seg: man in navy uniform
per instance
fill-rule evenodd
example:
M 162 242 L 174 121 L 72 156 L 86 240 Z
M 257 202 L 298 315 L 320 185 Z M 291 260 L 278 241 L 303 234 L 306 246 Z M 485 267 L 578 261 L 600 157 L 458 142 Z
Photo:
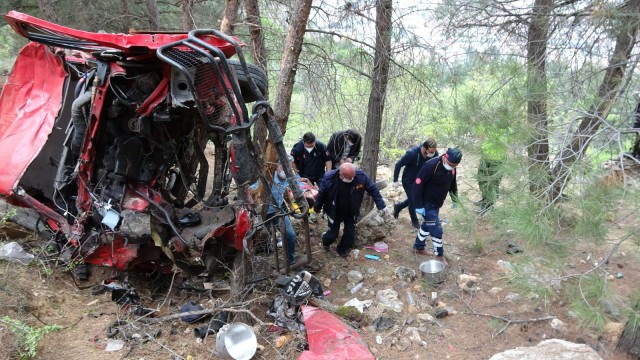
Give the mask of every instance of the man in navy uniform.
M 426 237 L 431 236 L 432 243 L 434 254 L 436 258 L 446 264 L 444 257 L 443 246 L 443 231 L 439 217 L 439 212 L 449 192 L 454 203 L 458 203 L 456 175 L 456 168 L 462 158 L 462 152 L 456 148 L 449 148 L 444 155 L 430 160 L 425 163 L 420 170 L 415 180 L 413 191 L 413 201 L 417 213 L 423 216 L 424 220 L 421 225 L 414 243 L 414 252 L 418 254 L 427 254 L 425 247 Z
M 314 185 L 319 182 L 325 172 L 331 169 L 331 162 L 326 153 L 327 149 L 324 143 L 317 141 L 315 136 L 312 132 L 308 132 L 303 135 L 302 140 L 295 144 L 290 153 L 293 158 L 294 170 L 296 170 L 301 178 L 306 178 Z
M 437 149 L 437 143 L 434 139 L 428 138 L 422 145 L 418 145 L 408 150 L 402 158 L 396 163 L 393 176 L 394 187 L 397 186 L 398 179 L 400 171 L 404 167 L 402 178 L 402 186 L 408 198 L 394 205 L 393 216 L 397 219 L 400 212 L 405 208 L 409 207 L 409 213 L 412 223 L 415 228 L 420 228 L 420 223 L 416 215 L 412 200 L 412 190 L 414 182 L 421 167 L 429 160 L 439 156 Z

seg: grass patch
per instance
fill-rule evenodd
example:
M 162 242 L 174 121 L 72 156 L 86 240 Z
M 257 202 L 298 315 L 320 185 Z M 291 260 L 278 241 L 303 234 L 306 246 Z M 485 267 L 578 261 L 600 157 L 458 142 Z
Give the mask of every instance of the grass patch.
M 7 327 L 9 331 L 16 335 L 20 344 L 19 346 L 20 350 L 20 359 L 22 360 L 31 359 L 37 355 L 37 347 L 39 343 L 44 337 L 48 333 L 61 330 L 63 327 L 59 325 L 48 325 L 37 328 L 32 327 L 19 320 L 4 315 L 0 320 L 0 323 Z

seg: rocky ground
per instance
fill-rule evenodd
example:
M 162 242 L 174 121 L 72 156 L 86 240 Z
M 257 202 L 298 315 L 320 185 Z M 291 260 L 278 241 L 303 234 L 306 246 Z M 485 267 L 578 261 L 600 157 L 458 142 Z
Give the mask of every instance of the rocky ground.
M 431 284 L 421 276 L 419 265 L 431 257 L 412 254 L 411 247 L 415 234 L 405 211 L 384 239 L 389 252 L 380 253 L 359 245 L 357 254 L 344 259 L 322 250 L 318 239 L 326 224 L 321 218 L 311 226 L 313 265 L 308 267 L 329 294 L 325 299 L 332 305 L 342 305 L 354 298 L 371 301 L 371 306 L 364 311 L 365 319 L 344 320 L 354 326 L 377 359 L 489 359 L 492 355 L 521 346 L 533 346 L 547 339 L 562 339 L 594 349 L 602 359 L 632 359 L 614 349 L 625 319 L 618 312 L 629 293 L 637 287 L 640 274 L 637 249 L 625 243 L 607 258 L 615 242 L 595 247 L 585 244 L 574 252 L 561 271 L 545 267 L 544 253 L 478 222 L 474 237 L 464 235 L 457 229 L 463 225 L 457 209 L 451 209 L 447 202 L 441 215 L 445 221 L 445 249 L 449 261 L 443 283 Z M 195 339 L 193 330 L 205 322 L 189 324 L 177 318 L 152 325 L 141 321 L 139 316 L 113 302 L 110 293 L 96 293 L 93 285 L 114 275 L 111 269 L 94 268 L 90 280 L 80 283 L 64 268 L 37 261 L 28 266 L 0 261 L 0 314 L 20 319 L 33 327 L 56 324 L 63 326 L 62 330 L 47 334 L 38 346 L 38 359 L 216 359 L 215 335 L 202 341 Z M 229 294 L 222 286 L 219 291 L 199 291 L 197 279 L 184 279 L 180 276 L 129 274 L 129 282 L 137 288 L 144 306 L 159 310 L 156 318 L 178 313 L 180 306 L 190 301 L 207 308 L 224 306 Z M 564 295 L 563 286 L 569 275 L 586 273 L 598 265 L 621 301 L 613 304 L 611 318 L 602 334 L 580 326 Z M 250 321 L 258 339 L 257 359 L 297 359 L 306 344 L 306 333 L 302 331 L 276 332 L 270 324 L 275 320 L 265 314 L 280 290 L 273 278 L 256 285 L 242 309 L 250 311 L 258 319 Z M 535 274 L 532 278 L 544 284 L 552 284 L 554 291 L 545 298 L 520 290 L 508 281 L 512 276 L 513 264 L 531 264 L 527 271 Z M 0 359 L 18 359 L 14 334 L 0 325 Z M 401 195 L 399 190 L 390 187 L 383 192 L 389 204 Z M 115 339 L 125 340 L 123 349 L 111 352 L 105 351 Z M 118 320 L 119 333 L 112 340 L 106 335 Z M 34 240 L 22 233 L 20 242 L 27 246 Z M 363 288 L 352 294 L 350 290 L 361 281 Z M 366 259 L 364 255 L 377 255 L 379 260 Z M 521 252 L 512 251 L 515 244 Z M 585 352 L 580 359 L 589 358 Z

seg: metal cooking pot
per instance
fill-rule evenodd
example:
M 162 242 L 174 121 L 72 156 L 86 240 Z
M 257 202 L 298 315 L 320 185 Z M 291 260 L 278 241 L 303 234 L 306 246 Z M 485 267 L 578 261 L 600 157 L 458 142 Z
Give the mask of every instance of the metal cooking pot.
M 435 284 L 442 283 L 445 279 L 445 266 L 443 262 L 436 260 L 429 260 L 420 264 L 420 270 L 424 279 L 430 283 Z

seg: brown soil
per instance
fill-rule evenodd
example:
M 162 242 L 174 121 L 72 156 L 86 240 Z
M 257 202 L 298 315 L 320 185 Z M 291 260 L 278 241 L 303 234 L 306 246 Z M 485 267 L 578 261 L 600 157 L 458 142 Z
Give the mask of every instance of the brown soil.
M 439 324 L 418 324 L 406 308 L 399 314 L 388 311 L 384 315 L 395 318 L 399 328 L 378 332 L 363 324 L 360 329 L 363 338 L 378 359 L 418 359 L 427 358 L 456 359 L 486 359 L 498 352 L 520 346 L 530 346 L 550 337 L 589 343 L 605 359 L 628 359 L 623 355 L 615 352 L 614 345 L 587 329 L 579 328 L 576 320 L 568 316 L 568 307 L 557 297 L 546 306 L 526 299 L 514 304 L 503 298 L 510 291 L 504 273 L 497 264 L 497 260 L 513 261 L 518 255 L 507 255 L 505 243 L 498 242 L 488 244 L 479 256 L 472 251 L 469 242 L 456 236 L 455 226 L 448 224 L 446 228 L 446 249 L 450 262 L 445 282 L 435 288 L 418 279 L 409 285 L 421 313 L 433 313 L 430 296 L 433 290 L 438 293 L 438 299 L 454 309 L 456 313 L 439 320 Z M 53 268 L 53 274 L 47 277 L 43 265 L 20 266 L 4 262 L 1 270 L 0 299 L 2 314 L 21 319 L 34 327 L 50 324 L 62 325 L 65 329 L 47 335 L 40 345 L 38 359 L 163 359 L 172 358 L 215 359 L 215 340 L 211 338 L 200 344 L 193 336 L 193 326 L 178 320 L 159 325 L 160 335 L 144 344 L 132 339 L 123 350 L 111 353 L 105 352 L 107 327 L 119 318 L 131 320 L 136 318 L 111 301 L 109 294 L 92 295 L 90 285 L 109 277 L 113 271 L 105 268 L 94 268 L 91 280 L 77 285 L 70 273 L 60 268 Z M 351 298 L 346 277 L 348 270 L 359 269 L 365 276 L 365 288 L 355 295 L 361 300 L 374 298 L 375 290 L 394 288 L 406 304 L 406 287 L 392 275 L 398 265 L 416 269 L 427 256 L 412 255 L 411 250 L 414 233 L 407 218 L 400 218 L 397 229 L 387 240 L 390 250 L 387 258 L 381 253 L 381 261 L 343 259 L 319 249 L 317 233 L 323 225 L 319 226 L 313 237 L 315 261 L 322 269 L 315 275 L 322 281 L 334 277 L 336 273 L 345 273 L 338 279 L 333 279 L 326 289 L 332 292 L 328 299 L 332 304 L 342 305 Z M 131 274 L 130 280 L 140 291 L 143 305 L 158 308 L 164 303 L 159 316 L 175 313 L 181 304 L 193 300 L 211 306 L 208 296 L 187 291 L 175 291 L 175 282 L 168 299 L 167 293 L 172 277 L 151 278 L 138 274 Z M 266 327 L 256 326 L 260 349 L 255 357 L 267 359 L 278 358 L 293 359 L 299 356 L 298 348 L 304 341 L 305 333 L 296 333 L 280 348 L 274 347 L 278 335 L 267 331 Z M 624 278 L 613 280 L 614 290 L 622 296 L 628 295 L 640 278 L 640 267 L 634 256 L 625 251 L 617 251 L 606 266 L 611 272 L 624 271 Z M 264 315 L 270 300 L 277 291 L 270 280 L 259 285 L 254 295 L 263 299 L 253 303 L 251 310 L 266 323 L 272 320 Z M 505 323 L 492 319 L 490 315 L 516 320 L 535 319 L 553 315 L 568 324 L 568 330 L 557 334 L 547 321 L 511 324 L 498 336 Z M 419 327 L 426 347 L 413 344 L 410 349 L 400 352 L 392 343 L 400 338 L 407 326 Z M 18 356 L 10 333 L 0 326 L 1 359 L 14 359 Z M 472 293 L 461 291 L 456 284 L 457 274 L 464 273 L 478 276 L 479 291 Z M 570 260 L 574 273 L 586 272 L 592 264 L 580 261 L 584 256 L 579 252 Z M 605 256 L 610 246 L 591 253 L 594 258 Z M 135 322 L 140 334 L 153 330 L 141 323 Z M 502 287 L 496 297 L 487 292 L 493 287 Z M 376 344 L 376 334 L 385 338 L 382 345 Z M 366 253 L 376 254 L 371 250 L 360 249 Z
M 615 351 L 615 344 L 591 329 L 583 329 L 569 313 L 567 302 L 560 294 L 546 302 L 530 299 L 524 293 L 520 302 L 505 301 L 505 295 L 516 291 L 506 282 L 507 276 L 497 264 L 498 260 L 517 262 L 520 256 L 544 258 L 544 253 L 520 243 L 525 253 L 508 256 L 506 240 L 490 228 L 478 227 L 473 240 L 461 235 L 452 220 L 445 227 L 445 250 L 449 260 L 446 279 L 441 285 L 434 287 L 419 279 L 405 285 L 393 275 L 397 266 L 403 266 L 419 271 L 419 264 L 430 257 L 414 255 L 411 250 L 415 233 L 405 211 L 401 216 L 395 231 L 386 239 L 390 252 L 378 261 L 363 259 L 362 254 L 377 254 L 371 250 L 360 249 L 361 257 L 357 260 L 340 258 L 321 249 L 318 238 L 326 225 L 324 219 L 312 226 L 312 242 L 315 266 L 321 268 L 315 275 L 323 282 L 331 278 L 327 300 L 336 305 L 342 305 L 354 296 L 349 291 L 347 272 L 356 268 L 365 274 L 365 288 L 354 295 L 360 300 L 375 299 L 376 290 L 394 288 L 405 305 L 403 313 L 385 312 L 384 316 L 394 317 L 397 327 L 377 332 L 368 324 L 361 324 L 358 329 L 371 351 L 380 359 L 487 359 L 496 353 L 517 347 L 534 345 L 545 339 L 554 338 L 586 343 L 596 349 L 603 359 L 619 360 L 632 358 Z M 115 274 L 110 268 L 93 268 L 90 280 L 79 284 L 65 268 L 38 261 L 28 267 L 0 261 L 0 317 L 6 315 L 21 320 L 34 327 L 55 324 L 63 326 L 64 330 L 47 334 L 38 347 L 38 359 L 216 359 L 214 336 L 199 343 L 193 335 L 193 328 L 204 322 L 191 325 L 176 319 L 153 327 L 136 320 L 136 316 L 112 302 L 109 293 L 92 295 L 91 286 Z M 178 313 L 180 305 L 192 300 L 206 307 L 216 306 L 229 297 L 226 292 L 211 294 L 177 289 L 181 276 L 148 276 L 141 274 L 129 274 L 129 282 L 137 288 L 146 307 L 160 309 L 156 317 Z M 612 255 L 605 267 L 612 275 L 622 271 L 624 278 L 610 280 L 614 291 L 623 301 L 640 281 L 640 267 L 637 249 L 624 245 Z M 255 359 L 297 359 L 307 337 L 304 332 L 292 332 L 282 347 L 275 347 L 279 334 L 269 332 L 267 326 L 254 325 L 260 346 Z M 597 248 L 584 245 L 572 253 L 562 275 L 584 273 L 593 267 L 593 262 L 605 257 L 613 247 L 612 243 Z M 246 307 L 266 323 L 273 321 L 265 313 L 278 290 L 272 279 L 257 284 L 250 298 L 257 299 Z M 107 327 L 118 319 L 132 321 L 134 337 L 119 352 L 105 352 Z M 417 313 L 434 313 L 431 298 L 433 292 L 454 312 L 434 323 L 419 323 L 407 307 L 406 288 L 411 290 L 418 306 Z M 0 322 L 0 359 L 18 359 L 19 355 L 14 336 Z M 413 344 L 406 350 L 400 352 L 394 343 L 404 336 L 404 330 L 410 326 L 418 328 L 425 345 Z M 550 321 L 514 322 L 502 331 L 506 324 L 491 316 L 515 320 L 539 319 L 553 315 L 567 324 L 567 331 L 557 332 L 551 328 Z M 462 273 L 478 276 L 477 291 L 471 293 L 460 290 L 455 280 Z M 441 215 L 445 220 L 453 216 L 453 210 L 445 206 Z M 158 330 L 160 334 L 143 342 L 137 338 Z M 28 238 L 19 241 L 25 246 L 36 245 L 36 241 Z M 494 286 L 504 289 L 495 295 L 488 293 Z M 482 249 L 474 246 L 476 239 L 484 239 Z M 377 334 L 384 339 L 382 346 L 376 343 Z M 621 233 L 626 232 L 618 225 L 613 225 Z

